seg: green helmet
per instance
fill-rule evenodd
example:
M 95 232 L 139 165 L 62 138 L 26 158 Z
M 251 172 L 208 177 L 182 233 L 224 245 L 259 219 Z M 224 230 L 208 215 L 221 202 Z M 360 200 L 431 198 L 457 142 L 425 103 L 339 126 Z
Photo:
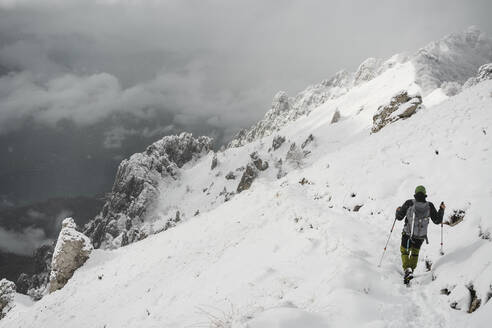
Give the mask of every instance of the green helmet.
M 424 186 L 420 185 L 418 186 L 417 186 L 415 190 L 415 194 L 420 193 L 420 192 L 424 194 L 425 196 L 426 194 L 426 190 Z

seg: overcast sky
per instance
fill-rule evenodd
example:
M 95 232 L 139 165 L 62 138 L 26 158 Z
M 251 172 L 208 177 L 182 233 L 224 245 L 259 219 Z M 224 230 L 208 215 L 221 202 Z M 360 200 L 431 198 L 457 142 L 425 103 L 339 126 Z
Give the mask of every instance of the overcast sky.
M 119 0 L 0 0 L 0 208 L 57 197 L 101 194 L 110 190 L 118 162 L 125 157 L 142 150 L 151 142 L 167 134 L 188 130 L 196 134 L 206 134 L 216 137 L 219 143 L 227 142 L 235 132 L 258 121 L 269 108 L 273 95 L 281 89 L 292 95 L 309 85 L 330 77 L 341 69 L 354 70 L 367 57 L 387 58 L 398 52 L 414 52 L 429 42 L 474 25 L 492 37 L 492 0 L 407 0 L 343 0 L 338 1 L 292 0 L 210 0 L 123 1 Z M 0 248 L 21 254 L 29 253 L 47 239 L 42 230 L 27 226 L 15 232 L 0 227 Z
M 0 0 L 0 73 L 15 70 L 10 75 L 0 78 L 0 132 L 5 133 L 18 128 L 27 117 L 44 124 L 51 125 L 66 117 L 79 125 L 96 124 L 114 112 L 128 112 L 137 117 L 148 119 L 163 112 L 172 116 L 169 123 L 183 126 L 205 124 L 226 132 L 227 136 L 259 119 L 269 107 L 272 96 L 279 90 L 285 90 L 292 94 L 331 75 L 342 68 L 353 70 L 367 57 L 388 57 L 396 52 L 414 51 L 429 42 L 452 32 L 460 31 L 471 25 L 476 25 L 488 34 L 492 34 L 491 1 L 458 1 L 454 0 L 424 1 L 353 1 L 316 1 L 312 0 L 292 1 L 169 0 L 165 1 L 44 0 L 40 1 L 18 0 Z

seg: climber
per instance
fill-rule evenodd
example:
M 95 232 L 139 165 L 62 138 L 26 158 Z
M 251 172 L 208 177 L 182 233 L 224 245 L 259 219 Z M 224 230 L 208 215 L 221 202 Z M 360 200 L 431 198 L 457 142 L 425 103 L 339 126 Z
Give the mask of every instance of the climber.
M 426 191 L 425 187 L 420 185 L 416 187 L 415 192 L 414 199 L 407 200 L 402 206 L 397 208 L 396 213 L 396 219 L 400 221 L 405 217 L 405 222 L 402 234 L 401 247 L 400 247 L 402 262 L 404 273 L 404 283 L 408 284 L 413 277 L 413 272 L 417 265 L 418 257 L 420 248 L 424 240 L 427 240 L 427 230 L 430 217 L 435 224 L 441 224 L 443 219 L 445 205 L 442 201 L 438 212 L 432 202 L 426 202 Z

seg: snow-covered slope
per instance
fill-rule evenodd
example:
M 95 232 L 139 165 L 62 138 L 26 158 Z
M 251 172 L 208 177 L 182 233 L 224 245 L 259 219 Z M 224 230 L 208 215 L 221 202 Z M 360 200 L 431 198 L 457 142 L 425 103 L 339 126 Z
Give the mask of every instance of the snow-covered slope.
M 423 96 L 429 96 L 428 103 L 433 105 L 445 98 L 456 94 L 468 78 L 474 76 L 478 68 L 482 65 L 492 62 L 492 39 L 481 32 L 475 27 L 470 27 L 463 32 L 451 34 L 420 49 L 413 55 L 397 54 L 386 60 L 369 58 L 360 65 L 355 73 L 343 71 L 336 73 L 334 77 L 317 85 L 311 86 L 291 99 L 285 92 L 279 92 L 273 99 L 272 106 L 263 119 L 250 128 L 240 131 L 229 144 L 230 147 L 237 147 L 272 134 L 293 120 L 305 115 L 309 115 L 313 109 L 326 102 L 344 95 L 353 88 L 372 80 L 398 64 L 407 63 L 413 66 L 415 83 L 419 86 Z
M 246 144 L 216 153 L 202 154 L 176 168 L 173 175 L 152 174 L 152 186 L 161 177 L 150 208 L 146 208 L 146 219 L 139 226 L 148 237 L 118 249 L 96 249 L 63 288 L 35 303 L 15 306 L 0 323 L 0 327 L 251 327 L 488 327 L 492 316 L 492 217 L 492 174 L 492 82 L 484 65 L 475 81 L 452 97 L 438 89 L 426 95 L 418 82 L 415 63 L 397 57 L 372 79 L 369 71 L 359 76 L 365 79 L 310 109 L 309 114 L 289 119 L 264 136 Z M 440 226 L 429 227 L 429 245 L 423 245 L 414 283 L 410 289 L 402 285 L 399 245 L 402 223 L 398 221 L 381 268 L 377 266 L 394 218 L 395 208 L 413 195 L 414 187 L 420 184 L 427 186 L 430 201 L 447 203 L 446 220 L 455 211 L 465 211 L 464 221 L 453 227 L 444 226 L 444 255 L 440 256 Z M 423 103 L 412 117 L 396 120 L 372 134 L 373 116 L 403 91 L 412 96 L 423 95 Z M 472 313 L 467 313 L 474 293 L 481 305 Z M 378 61 L 368 61 L 363 70 L 377 67 Z M 248 190 L 243 186 L 249 178 L 253 182 Z M 425 260 L 432 264 L 431 271 L 426 271 Z M 170 221 L 175 227 L 167 229 Z

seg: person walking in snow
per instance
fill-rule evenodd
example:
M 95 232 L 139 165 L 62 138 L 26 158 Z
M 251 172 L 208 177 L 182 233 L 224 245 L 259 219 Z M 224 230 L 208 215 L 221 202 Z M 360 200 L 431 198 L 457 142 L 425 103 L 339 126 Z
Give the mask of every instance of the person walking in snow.
M 421 185 L 416 187 L 415 192 L 414 199 L 407 200 L 402 206 L 397 208 L 396 213 L 396 219 L 400 221 L 405 218 L 405 223 L 403 229 L 400 251 L 401 251 L 402 266 L 404 271 L 404 283 L 408 284 L 413 277 L 412 275 L 417 265 L 420 248 L 424 240 L 427 240 L 427 230 L 430 217 L 435 224 L 441 224 L 445 209 L 445 205 L 442 201 L 438 212 L 432 202 L 426 202 L 426 188 Z

